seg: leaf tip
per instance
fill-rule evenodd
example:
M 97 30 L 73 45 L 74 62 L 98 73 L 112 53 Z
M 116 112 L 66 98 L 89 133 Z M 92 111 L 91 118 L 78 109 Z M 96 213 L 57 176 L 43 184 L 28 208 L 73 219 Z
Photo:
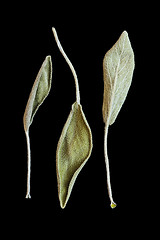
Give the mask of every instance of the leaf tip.
M 122 33 L 123 38 L 124 37 L 128 37 L 128 33 L 125 29 Z
M 128 35 L 128 33 L 125 29 L 123 32 L 123 34 Z
M 48 55 L 47 57 L 46 55 L 45 62 L 50 62 L 51 65 L 52 60 L 50 55 Z
M 62 203 L 64 202 L 60 201 L 60 206 L 63 210 L 66 206 L 66 202 Z

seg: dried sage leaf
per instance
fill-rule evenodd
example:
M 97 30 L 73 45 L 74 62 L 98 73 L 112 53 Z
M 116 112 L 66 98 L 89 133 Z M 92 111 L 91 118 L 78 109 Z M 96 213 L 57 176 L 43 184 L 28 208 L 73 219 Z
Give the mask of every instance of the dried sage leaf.
M 58 189 L 60 204 L 62 208 L 64 208 L 70 196 L 73 186 L 78 175 L 90 156 L 92 149 L 92 138 L 91 131 L 84 114 L 82 110 L 82 106 L 76 102 L 72 105 L 72 109 L 70 113 L 66 123 L 64 127 L 57 147 L 56 162 L 57 169 Z
M 27 132 L 33 120 L 33 118 L 40 105 L 41 105 L 47 96 L 49 92 L 51 87 L 52 75 L 52 67 L 51 56 L 47 56 L 40 69 L 33 86 L 29 97 L 27 105 L 25 111 L 23 119 L 25 132 Z
M 134 55 L 128 35 L 127 31 L 124 31 L 118 40 L 110 50 L 106 54 L 103 61 L 104 86 L 103 105 L 102 111 L 103 115 L 103 120 L 105 124 L 105 128 L 104 147 L 105 157 L 107 173 L 107 180 L 109 196 L 111 201 L 111 206 L 113 209 L 116 205 L 113 200 L 112 195 L 110 179 L 109 164 L 107 152 L 107 141 L 108 129 L 109 125 L 113 124 L 116 119 L 121 108 L 126 98 L 129 89 L 131 84 L 135 64 L 134 61 Z
M 119 39 L 116 43 L 106 54 L 103 61 L 104 81 L 104 87 L 103 110 L 103 117 L 104 123 L 108 122 L 109 125 L 113 124 L 124 102 L 131 84 L 134 67 L 134 54 L 126 31 L 124 31 L 121 35 Z
M 51 87 L 52 75 L 52 65 L 51 56 L 47 56 L 44 61 L 40 69 L 32 88 L 27 104 L 24 114 L 23 119 L 24 128 L 26 136 L 27 144 L 28 160 L 28 164 L 27 183 L 27 191 L 26 198 L 31 198 L 30 193 L 30 184 L 31 164 L 31 158 L 30 145 L 29 132 L 29 128 L 33 120 L 33 118 L 40 105 L 41 105 L 49 93 Z
M 75 82 L 76 92 L 76 102 L 72 105 L 72 109 L 70 113 L 59 140 L 57 147 L 56 161 L 58 189 L 58 193 L 61 207 L 65 208 L 67 202 L 70 196 L 73 186 L 78 175 L 81 170 L 87 161 L 91 154 L 92 148 L 92 136 L 91 131 L 84 114 L 82 110 L 82 107 L 80 103 L 80 96 L 78 80 L 76 72 L 71 62 L 64 51 L 60 42 L 57 35 L 55 28 L 52 28 L 53 33 L 58 47 L 60 51 L 64 57 L 70 68 L 73 74 Z

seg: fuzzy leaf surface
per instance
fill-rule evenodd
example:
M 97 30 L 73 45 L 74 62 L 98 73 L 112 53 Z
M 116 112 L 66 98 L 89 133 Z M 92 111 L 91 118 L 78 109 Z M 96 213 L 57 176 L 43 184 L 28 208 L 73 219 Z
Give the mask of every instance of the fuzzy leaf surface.
M 33 120 L 33 118 L 35 114 L 39 107 L 43 102 L 48 95 L 51 87 L 52 75 L 52 64 L 51 57 L 49 56 L 47 56 L 42 65 L 37 76 L 32 88 L 27 104 L 24 115 L 23 119 L 24 127 L 25 131 L 27 132 Z
M 124 31 L 118 40 L 113 46 L 106 54 L 103 61 L 104 88 L 103 103 L 103 110 L 102 108 L 103 116 L 103 121 L 109 125 L 113 124 L 116 119 L 119 112 L 126 98 L 129 89 L 131 84 L 134 68 L 134 55 L 128 35 L 129 34 L 125 31 Z
M 58 189 L 60 204 L 62 208 L 64 208 L 70 196 L 73 186 L 78 175 L 90 156 L 92 148 L 92 138 L 91 131 L 81 107 L 81 105 L 76 102 L 72 105 L 72 109 L 70 113 L 66 123 L 63 129 L 57 148 L 56 161 L 57 171 Z

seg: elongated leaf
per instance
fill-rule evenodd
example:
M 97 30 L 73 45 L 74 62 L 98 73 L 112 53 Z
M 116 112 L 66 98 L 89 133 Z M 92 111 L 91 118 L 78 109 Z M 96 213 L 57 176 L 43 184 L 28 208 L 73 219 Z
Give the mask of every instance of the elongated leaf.
M 47 56 L 40 69 L 32 88 L 27 104 L 24 114 L 23 118 L 24 128 L 26 136 L 27 143 L 28 161 L 27 183 L 27 189 L 26 198 L 31 198 L 30 191 L 30 185 L 31 167 L 31 158 L 30 143 L 29 132 L 29 128 L 33 120 L 33 118 L 37 110 L 47 96 L 49 92 L 51 87 L 52 75 L 52 66 L 51 57 L 49 56 Z
M 49 56 L 47 56 L 41 67 L 39 72 L 37 76 L 31 91 L 27 104 L 24 115 L 23 120 L 24 124 L 24 128 L 26 132 L 27 132 L 33 120 L 33 118 L 40 105 L 41 105 L 47 96 L 49 92 L 51 87 L 52 75 L 52 66 L 51 57 Z
M 104 81 L 104 87 L 103 110 L 103 119 L 106 124 L 107 121 L 109 125 L 113 124 L 124 102 L 131 84 L 134 67 L 134 55 L 128 35 L 126 31 L 124 31 L 121 35 L 117 42 L 115 44 L 106 54 L 103 61 Z
M 134 54 L 126 31 L 124 31 L 118 40 L 115 44 L 106 54 L 103 61 L 104 85 L 103 108 L 102 107 L 103 116 L 103 120 L 105 124 L 104 141 L 104 153 L 106 166 L 107 176 L 107 180 L 108 192 L 111 203 L 111 208 L 115 208 L 116 204 L 113 199 L 110 179 L 109 162 L 107 150 L 107 141 L 108 129 L 109 125 L 113 124 L 116 119 L 119 112 L 124 102 L 131 84 L 134 68 Z
M 70 195 L 75 181 L 77 176 L 88 159 L 91 153 L 92 147 L 92 138 L 91 131 L 88 124 L 83 112 L 81 105 L 76 102 L 72 105 L 72 109 L 70 113 L 66 123 L 63 129 L 57 148 L 56 160 L 57 172 L 58 188 L 60 204 L 63 209 L 65 207 Z

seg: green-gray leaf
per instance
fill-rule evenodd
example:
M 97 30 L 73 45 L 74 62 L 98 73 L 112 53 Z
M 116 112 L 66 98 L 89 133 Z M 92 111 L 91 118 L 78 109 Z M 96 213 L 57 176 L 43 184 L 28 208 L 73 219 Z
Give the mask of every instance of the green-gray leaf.
M 111 207 L 114 208 L 117 206 L 113 199 L 110 179 L 109 162 L 107 150 L 107 141 L 108 129 L 109 125 L 113 124 L 124 102 L 131 84 L 134 68 L 134 54 L 126 31 L 124 31 L 118 40 L 110 50 L 106 54 L 103 61 L 104 86 L 103 105 L 102 114 L 103 112 L 103 120 L 105 124 L 104 143 L 104 154 L 106 166 L 107 176 L 107 180 L 108 192 L 111 203 Z
M 103 61 L 104 81 L 104 87 L 103 110 L 103 117 L 104 123 L 108 122 L 109 125 L 113 124 L 124 102 L 131 84 L 134 68 L 134 55 L 128 35 L 126 31 L 124 31 L 121 35 L 117 42 L 115 44 L 106 54 Z
M 27 132 L 33 120 L 33 118 L 40 105 L 41 105 L 47 96 L 49 92 L 51 87 L 52 75 L 52 65 L 51 56 L 47 56 L 40 69 L 33 86 L 28 100 L 24 115 L 23 119 L 25 132 Z
M 83 112 L 81 105 L 76 102 L 72 105 L 72 109 L 70 113 L 66 123 L 64 127 L 57 147 L 56 162 L 57 171 L 58 189 L 60 204 L 62 208 L 64 208 L 69 198 L 75 181 L 79 173 L 87 161 L 90 156 L 92 149 L 92 138 L 91 131 Z

